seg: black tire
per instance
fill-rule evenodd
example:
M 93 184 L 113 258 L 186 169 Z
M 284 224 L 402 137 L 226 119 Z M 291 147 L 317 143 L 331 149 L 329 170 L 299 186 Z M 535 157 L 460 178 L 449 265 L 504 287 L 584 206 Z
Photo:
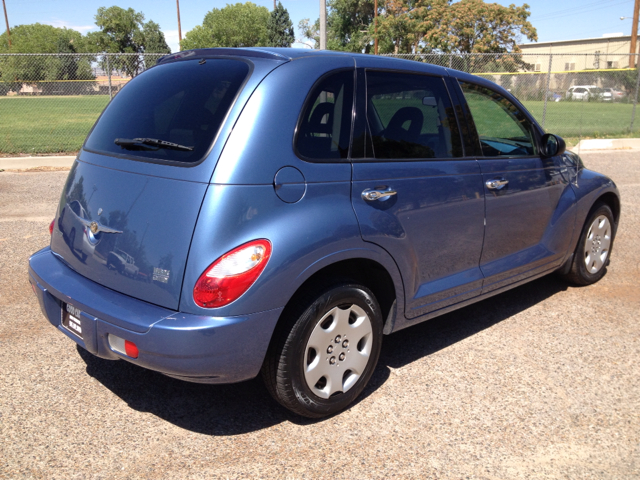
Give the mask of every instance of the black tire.
M 306 297 L 302 302 L 295 302 L 301 307 L 285 313 L 280 326 L 276 331 L 263 366 L 262 375 L 267 388 L 273 397 L 282 405 L 295 413 L 308 418 L 321 418 L 344 410 L 359 396 L 371 377 L 378 361 L 382 341 L 383 323 L 379 305 L 371 291 L 363 286 L 352 283 L 342 283 L 322 290 L 318 294 Z M 329 371 L 312 386 L 305 375 L 317 375 Z M 323 350 L 318 352 L 311 344 L 317 342 Z M 313 367 L 318 369 L 307 374 Z M 370 334 L 366 322 L 370 323 Z
M 609 262 L 616 231 L 616 226 L 613 214 L 609 206 L 603 203 L 597 203 L 592 209 L 583 227 L 579 241 L 575 251 L 571 267 L 568 273 L 563 276 L 566 280 L 576 285 L 584 286 L 592 284 L 598 281 L 605 275 L 607 266 Z M 594 235 L 592 231 L 592 227 L 598 218 L 606 218 L 606 222 L 602 228 L 603 231 L 607 231 L 609 236 L 608 243 L 606 247 L 606 257 L 602 260 L 602 256 L 605 250 L 602 246 L 606 242 L 604 236 Z M 597 261 L 592 261 L 592 256 L 597 256 L 601 259 Z

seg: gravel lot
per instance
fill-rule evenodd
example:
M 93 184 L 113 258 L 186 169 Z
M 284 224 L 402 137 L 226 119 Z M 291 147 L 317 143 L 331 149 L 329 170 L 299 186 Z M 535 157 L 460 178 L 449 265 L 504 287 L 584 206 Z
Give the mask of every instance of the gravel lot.
M 640 477 L 640 322 L 640 152 L 611 151 L 582 155 L 587 166 L 612 176 L 622 192 L 622 218 L 609 270 L 602 282 L 586 288 L 568 287 L 551 275 L 475 305 L 385 338 L 379 366 L 363 398 L 349 410 L 332 418 L 315 422 L 294 417 L 273 402 L 259 380 L 225 386 L 190 385 L 125 363 L 98 359 L 78 349 L 43 318 L 27 280 L 28 255 L 49 243 L 48 227 L 67 172 L 0 172 L 0 464 L 0 478 L 385 478 L 480 478 L 493 479 L 572 478 L 636 479 Z

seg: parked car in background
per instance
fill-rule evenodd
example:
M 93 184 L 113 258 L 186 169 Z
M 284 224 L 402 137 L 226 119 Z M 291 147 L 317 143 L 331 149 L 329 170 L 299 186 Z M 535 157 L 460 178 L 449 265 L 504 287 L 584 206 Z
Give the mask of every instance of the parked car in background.
M 562 96 L 562 95 L 553 91 L 547 91 L 547 100 L 557 102 L 561 101 L 563 97 Z
M 579 86 L 573 86 L 568 89 L 566 93 L 566 98 L 572 100 L 595 101 L 612 101 L 613 98 L 611 92 L 608 92 L 594 85 L 587 85 L 583 86 L 577 85 Z
M 384 336 L 481 300 L 555 271 L 574 284 L 590 285 L 605 275 L 620 215 L 619 192 L 611 179 L 585 168 L 577 155 L 566 151 L 562 138 L 545 132 L 515 96 L 490 81 L 462 72 L 420 62 L 342 52 L 265 48 L 215 48 L 169 54 L 126 84 L 101 115 L 77 156 L 61 195 L 58 210 L 63 211 L 78 198 L 99 241 L 94 249 L 70 240 L 63 220 L 53 222 L 50 246 L 34 254 L 29 260 L 29 278 L 46 318 L 61 332 L 97 357 L 123 360 L 190 382 L 233 383 L 261 375 L 269 391 L 280 404 L 300 415 L 317 418 L 347 409 L 363 391 L 376 367 Z M 132 281 L 137 265 L 151 281 Z M 86 185 L 95 186 L 90 196 L 83 193 Z
M 107 260 L 107 267 L 110 269 L 115 269 L 120 273 L 135 279 L 140 269 L 135 264 L 135 259 L 127 253 L 119 249 L 116 249 L 108 253 Z
M 61 209 L 58 223 L 60 232 L 66 237 L 72 253 L 79 256 L 83 263 L 88 256 L 93 255 L 95 244 L 95 238 L 90 229 L 91 220 L 85 209 L 78 200 L 73 200 L 68 203 Z
M 625 98 L 626 94 L 626 93 L 620 90 L 618 90 L 614 88 L 605 88 L 603 89 L 605 93 L 606 94 L 610 94 L 612 99 L 612 101 L 620 101 Z

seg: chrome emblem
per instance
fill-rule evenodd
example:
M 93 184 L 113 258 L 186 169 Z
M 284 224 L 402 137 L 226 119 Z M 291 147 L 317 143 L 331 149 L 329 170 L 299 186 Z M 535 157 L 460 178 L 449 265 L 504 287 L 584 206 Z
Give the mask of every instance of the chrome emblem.
M 88 228 L 94 235 L 100 232 L 104 233 L 113 234 L 121 234 L 124 232 L 103 225 L 96 221 L 90 221 L 80 216 L 71 210 L 71 211 L 81 224 Z
M 103 210 L 102 208 L 99 208 L 97 212 L 97 214 L 98 216 L 102 214 Z

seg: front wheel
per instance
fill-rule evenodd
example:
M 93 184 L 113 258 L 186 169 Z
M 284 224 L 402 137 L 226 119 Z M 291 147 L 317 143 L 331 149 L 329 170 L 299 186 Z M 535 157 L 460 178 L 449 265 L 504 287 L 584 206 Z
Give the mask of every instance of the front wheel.
M 294 312 L 283 318 L 283 328 L 278 331 L 267 356 L 262 372 L 265 383 L 272 396 L 281 404 L 297 414 L 311 418 L 319 418 L 342 411 L 355 400 L 367 384 L 377 364 L 382 342 L 382 318 L 379 305 L 373 294 L 364 286 L 344 283 L 325 290 L 315 297 L 308 299 L 304 305 L 309 305 L 299 315 Z
M 613 213 L 607 204 L 600 204 L 595 206 L 584 225 L 569 273 L 565 277 L 571 282 L 578 285 L 588 285 L 596 282 L 602 278 L 606 272 L 606 267 L 609 261 L 615 233 L 615 225 Z

